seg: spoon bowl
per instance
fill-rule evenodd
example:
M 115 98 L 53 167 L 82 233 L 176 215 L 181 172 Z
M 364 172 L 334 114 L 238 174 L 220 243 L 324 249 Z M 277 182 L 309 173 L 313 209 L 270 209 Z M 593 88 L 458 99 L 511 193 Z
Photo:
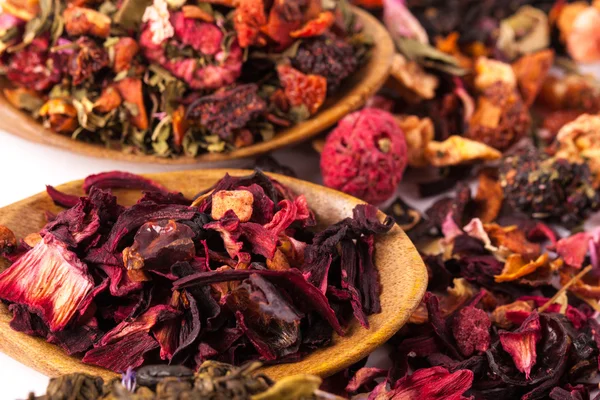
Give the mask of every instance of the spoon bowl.
M 380 275 L 382 312 L 368 317 L 370 329 L 363 329 L 355 319 L 350 325 L 345 336 L 334 335 L 330 346 L 318 349 L 298 362 L 267 367 L 263 371 L 273 379 L 299 373 L 306 373 L 326 377 L 351 365 L 363 358 L 385 342 L 404 325 L 421 300 L 427 285 L 427 272 L 421 257 L 407 236 L 396 224 L 388 234 L 375 236 L 375 263 Z M 114 378 L 117 374 L 102 368 L 83 364 L 79 358 L 69 356 L 60 348 L 41 339 L 11 329 L 9 323 L 12 317 L 5 304 L 0 303 L 0 350 L 18 361 L 51 377 L 68 373 L 81 372 L 98 375 L 106 379 Z M 304 194 L 320 225 L 328 225 L 352 215 L 352 209 L 362 201 L 345 194 L 311 183 L 275 174 L 269 174 L 298 194 Z M 20 238 L 40 230 L 45 224 L 44 211 L 59 212 L 62 208 L 55 206 L 49 196 L 44 192 L 0 209 L 0 224 L 8 227 Z M 248 175 L 252 171 L 236 170 L 196 170 L 145 175 L 172 190 L 182 191 L 189 198 L 200 191 L 210 187 L 227 173 L 234 175 Z M 140 191 L 124 190 L 114 190 L 120 204 L 129 205 L 135 203 L 140 196 Z M 58 189 L 70 194 L 83 195 L 81 180 L 60 185 Z M 385 216 L 379 212 L 380 220 Z
M 0 93 L 0 129 L 9 133 L 34 142 L 50 145 L 88 156 L 134 162 L 172 165 L 183 164 L 204 164 L 228 161 L 256 156 L 309 139 L 333 125 L 347 114 L 361 107 L 369 97 L 376 93 L 384 83 L 388 76 L 395 48 L 393 43 L 385 28 L 372 15 L 354 6 L 353 10 L 363 27 L 365 34 L 372 38 L 373 44 L 369 61 L 344 82 L 343 88 L 339 92 L 327 99 L 321 110 L 310 119 L 279 132 L 270 140 L 225 153 L 206 153 L 195 157 L 181 156 L 174 158 L 168 158 L 129 152 L 116 148 L 110 148 L 73 139 L 67 135 L 61 135 L 43 127 L 41 123 L 32 118 L 29 114 L 15 108 L 9 103 L 5 96 Z M 0 89 L 9 83 L 5 81 L 0 84 Z

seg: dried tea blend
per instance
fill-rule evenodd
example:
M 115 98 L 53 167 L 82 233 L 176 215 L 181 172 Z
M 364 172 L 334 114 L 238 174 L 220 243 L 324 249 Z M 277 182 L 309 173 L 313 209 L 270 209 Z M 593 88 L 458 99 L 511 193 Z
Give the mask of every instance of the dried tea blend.
M 78 198 L 48 187 L 48 194 L 58 204 L 68 208 L 50 218 L 42 230 L 18 242 L 6 227 L 1 253 L 13 263 L 0 274 L 0 296 L 13 314 L 10 326 L 15 330 L 43 338 L 87 362 L 119 373 L 154 361 L 196 367 L 209 359 L 238 365 L 255 359 L 270 364 L 297 361 L 316 349 L 329 345 L 333 331 L 343 336 L 347 325 L 355 317 L 364 328 L 369 328 L 368 315 L 381 312 L 379 274 L 373 262 L 375 236 L 387 233 L 394 226 L 391 217 L 379 222 L 376 208 L 368 205 L 356 205 L 352 216 L 321 230 L 314 228 L 317 221 L 306 199 L 257 170 L 253 175 L 239 177 L 226 176 L 193 201 L 150 180 L 130 173 L 111 172 L 90 176 L 83 181 L 87 196 Z M 109 190 L 116 187 L 145 190 L 138 202 L 130 207 L 120 206 Z
M 271 139 L 277 132 L 309 118 L 319 110 L 327 97 L 336 93 L 342 85 L 368 58 L 369 42 L 346 2 L 296 1 L 173 1 L 159 0 L 83 2 L 41 0 L 30 2 L 9 1 L 0 16 L 0 73 L 6 77 L 10 85 L 4 88 L 4 95 L 11 104 L 29 113 L 54 132 L 80 140 L 138 153 L 170 157 L 226 152 Z
M 258 400 L 339 400 L 343 398 L 319 390 L 322 380 L 313 375 L 298 375 L 286 377 L 276 382 L 256 371 L 262 365 L 256 362 L 237 367 L 228 364 L 212 361 L 205 361 L 196 372 L 181 366 L 152 365 L 141 368 L 135 371 L 129 370 L 121 378 L 105 382 L 101 378 L 79 373 L 70 374 L 51 379 L 45 395 L 40 396 L 30 395 L 29 400 L 61 400 L 67 398 L 75 398 L 89 400 L 108 400 L 129 399 L 133 400 L 168 399 L 215 399 Z

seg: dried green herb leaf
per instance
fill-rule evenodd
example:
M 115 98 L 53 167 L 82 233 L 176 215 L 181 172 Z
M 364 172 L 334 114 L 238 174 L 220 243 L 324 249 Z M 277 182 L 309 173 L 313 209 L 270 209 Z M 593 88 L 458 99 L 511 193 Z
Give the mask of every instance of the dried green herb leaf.
M 396 46 L 401 53 L 409 59 L 421 64 L 422 66 L 430 68 L 453 75 L 464 75 L 468 72 L 459 66 L 458 62 L 455 57 L 440 51 L 428 44 L 424 44 L 414 39 L 406 38 L 403 37 L 396 40 Z
M 15 52 L 21 50 L 30 44 L 38 36 L 48 30 L 51 26 L 50 16 L 53 14 L 53 0 L 39 0 L 39 7 L 40 11 L 38 16 L 27 22 L 21 43 L 9 49 L 8 52 Z
M 153 132 L 151 137 L 152 141 L 152 147 L 157 155 L 163 157 L 168 157 L 171 153 L 171 149 L 169 143 L 169 139 L 171 135 L 172 121 L 171 117 L 168 115 L 157 124 Z
M 114 23 L 128 29 L 137 29 L 141 24 L 143 15 L 147 7 L 152 4 L 152 0 L 124 0 L 118 11 L 114 14 L 113 19 Z
M 548 17 L 542 10 L 529 6 L 523 6 L 515 14 L 508 18 L 501 21 L 497 46 L 508 58 L 513 59 L 521 55 L 530 53 L 547 48 L 550 44 L 550 33 Z

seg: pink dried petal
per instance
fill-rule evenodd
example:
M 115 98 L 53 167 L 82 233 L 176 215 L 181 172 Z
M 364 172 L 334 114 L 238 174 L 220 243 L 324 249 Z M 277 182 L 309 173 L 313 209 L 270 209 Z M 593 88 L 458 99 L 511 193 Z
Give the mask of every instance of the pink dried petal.
M 541 325 L 538 313 L 533 313 L 518 329 L 513 332 L 505 331 L 499 331 L 499 337 L 503 349 L 510 354 L 518 370 L 526 375 L 526 380 L 530 378 L 531 370 L 536 363 L 537 357 L 537 353 L 536 346 L 541 338 Z
M 174 28 L 175 35 L 180 39 L 183 44 L 191 46 L 193 49 L 206 55 L 214 55 L 221 50 L 221 43 L 224 36 L 221 30 L 215 24 L 203 22 L 195 19 L 185 18 L 183 12 L 176 12 L 171 17 L 171 22 Z
M 383 377 L 387 375 L 387 370 L 378 368 L 371 368 L 366 367 L 359 369 L 349 382 L 345 389 L 346 392 L 350 393 L 354 393 L 358 391 L 364 385 L 374 381 L 376 378 Z
M 564 261 L 566 265 L 576 268 L 581 268 L 585 259 L 586 253 L 587 255 L 590 236 L 588 232 L 581 232 L 569 237 L 558 240 L 555 247 L 557 253 Z
M 460 310 L 453 320 L 453 335 L 457 342 L 457 346 L 462 354 L 467 357 L 473 355 L 476 351 L 480 352 L 484 352 L 489 348 L 491 340 L 490 335 L 491 322 L 486 312 L 471 305 Z
M 9 268 L 0 275 L 0 298 L 15 303 L 27 305 L 30 310 L 41 316 L 51 331 L 62 330 L 73 318 L 84 304 L 87 296 L 91 294 L 94 287 L 93 279 L 88 272 L 87 266 L 79 260 L 75 254 L 68 250 L 65 244 L 48 235 L 41 240 L 36 246 L 21 257 Z

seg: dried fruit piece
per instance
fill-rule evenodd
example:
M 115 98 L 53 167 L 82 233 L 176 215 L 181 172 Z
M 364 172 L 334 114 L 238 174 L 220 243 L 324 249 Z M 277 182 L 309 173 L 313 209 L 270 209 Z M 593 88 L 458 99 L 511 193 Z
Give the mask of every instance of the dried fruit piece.
M 335 17 L 333 13 L 329 11 L 326 11 L 321 13 L 315 18 L 309 21 L 303 26 L 301 28 L 289 33 L 292 38 L 305 38 L 322 35 L 332 26 L 335 21 Z
M 503 282 L 512 281 L 530 274 L 541 268 L 550 268 L 554 270 L 562 265 L 562 261 L 558 260 L 551 262 L 549 260 L 548 254 L 544 254 L 542 255 L 534 261 L 527 261 L 519 254 L 511 254 L 508 258 L 501 274 L 494 277 L 496 282 Z
M 479 141 L 502 151 L 514 144 L 528 133 L 531 122 L 530 116 L 518 92 L 512 87 L 501 82 L 496 82 L 485 89 L 478 99 L 476 111 L 470 121 L 470 126 L 466 136 L 473 140 Z
M 131 69 L 133 59 L 134 59 L 139 51 L 139 46 L 136 40 L 130 37 L 123 37 L 113 46 L 114 52 L 113 70 L 117 73 Z
M 556 157 L 566 159 L 573 163 L 584 163 L 588 165 L 590 170 L 594 176 L 594 185 L 596 188 L 600 186 L 600 116 L 595 115 L 583 114 L 573 121 L 563 126 L 557 134 L 556 139 L 558 144 L 555 155 Z
M 117 89 L 113 85 L 105 87 L 102 92 L 100 96 L 94 103 L 93 107 L 95 111 L 102 113 L 106 113 L 110 112 L 119 107 L 122 103 L 122 99 Z
M 87 266 L 78 259 L 76 255 L 67 249 L 66 245 L 49 234 L 33 248 L 23 255 L 9 268 L 0 275 L 0 298 L 14 303 L 26 305 L 28 309 L 40 315 L 51 331 L 60 331 L 79 314 L 83 312 L 86 305 L 92 300 L 89 296 L 94 286 L 93 280 L 88 271 Z
M 103 48 L 99 46 L 92 40 L 86 37 L 81 37 L 76 42 L 78 47 L 69 58 L 68 67 L 68 72 L 72 79 L 74 85 L 80 85 L 87 81 L 93 81 L 96 74 L 109 65 L 109 60 L 107 52 Z
M 245 48 L 258 43 L 257 42 L 260 32 L 260 28 L 266 24 L 267 20 L 264 9 L 264 4 L 263 0 L 249 0 L 238 2 L 233 19 L 238 40 L 240 47 Z
M 425 151 L 425 157 L 431 165 L 438 167 L 449 166 L 482 160 L 493 160 L 501 158 L 502 154 L 497 150 L 485 144 L 472 140 L 467 139 L 461 136 L 453 135 L 443 142 L 431 141 L 427 144 Z
M 218 135 L 224 139 L 231 138 L 234 130 L 244 127 L 252 118 L 263 113 L 266 109 L 266 103 L 257 95 L 258 87 L 254 84 L 242 85 L 207 96 L 202 97 L 190 105 L 187 110 L 185 118 L 197 121 L 211 132 Z
M 132 77 L 127 77 L 117 82 L 115 86 L 119 92 L 129 113 L 130 119 L 132 124 L 139 129 L 143 130 L 148 129 L 149 123 L 143 96 L 143 87 L 142 82 L 140 79 Z
M 79 126 L 77 118 L 77 110 L 68 102 L 62 99 L 57 98 L 48 101 L 40 108 L 39 115 L 45 119 L 45 125 L 55 131 L 61 133 L 71 133 Z
M 458 348 L 465 357 L 469 357 L 476 352 L 485 352 L 489 347 L 491 342 L 490 333 L 491 322 L 486 312 L 472 306 L 468 306 L 461 309 L 455 316 L 453 321 L 452 330 Z
M 533 104 L 540 91 L 545 80 L 554 62 L 554 51 L 550 49 L 546 49 L 535 53 L 525 55 L 517 60 L 512 65 L 517 81 L 520 92 L 523 98 L 524 103 L 528 108 Z
M 488 223 L 495 221 L 502 207 L 504 198 L 502 187 L 498 179 L 494 179 L 484 172 L 479 174 L 477 194 L 474 199 L 478 206 L 478 218 L 484 223 Z
M 517 87 L 517 79 L 511 65 L 500 61 L 483 57 L 479 57 L 476 62 L 475 67 L 476 76 L 475 79 L 475 85 L 478 90 L 483 92 L 487 89 L 500 83 L 502 85 L 512 89 Z
M 400 54 L 395 54 L 393 60 L 390 76 L 394 81 L 392 86 L 403 97 L 408 101 L 413 102 L 420 99 L 434 99 L 436 91 L 439 84 L 439 80 L 435 75 L 427 73 L 419 64 L 413 61 L 408 61 L 405 57 Z M 419 98 L 415 100 L 415 95 Z
M 70 5 L 63 11 L 63 16 L 65 23 L 65 29 L 70 36 L 79 36 L 90 35 L 105 38 L 110 34 L 111 20 L 108 16 L 89 8 L 81 7 Z
M 281 64 L 277 69 L 279 79 L 284 89 L 285 94 L 291 105 L 296 107 L 301 106 L 305 106 L 311 115 L 317 112 L 325 100 L 327 92 L 327 82 L 326 78 L 318 75 L 306 75 L 287 64 Z
M 429 118 L 422 118 L 412 115 L 400 115 L 395 117 L 398 124 L 404 133 L 406 139 L 408 150 L 408 164 L 412 167 L 424 167 L 430 164 L 426 156 L 428 144 L 434 139 L 434 126 L 432 120 Z
M 330 94 L 338 90 L 343 80 L 347 78 L 356 71 L 359 62 L 355 51 L 351 44 L 344 40 L 332 34 L 327 34 L 319 37 L 303 40 L 298 48 L 296 54 L 291 60 L 292 66 L 305 74 L 319 75 L 325 77 L 327 81 L 327 92 Z
M 254 197 L 251 192 L 244 190 L 240 190 L 228 191 L 222 190 L 213 194 L 212 201 L 212 208 L 211 215 L 214 220 L 220 220 L 229 211 L 233 211 L 233 212 L 241 222 L 247 222 L 252 218 Z

